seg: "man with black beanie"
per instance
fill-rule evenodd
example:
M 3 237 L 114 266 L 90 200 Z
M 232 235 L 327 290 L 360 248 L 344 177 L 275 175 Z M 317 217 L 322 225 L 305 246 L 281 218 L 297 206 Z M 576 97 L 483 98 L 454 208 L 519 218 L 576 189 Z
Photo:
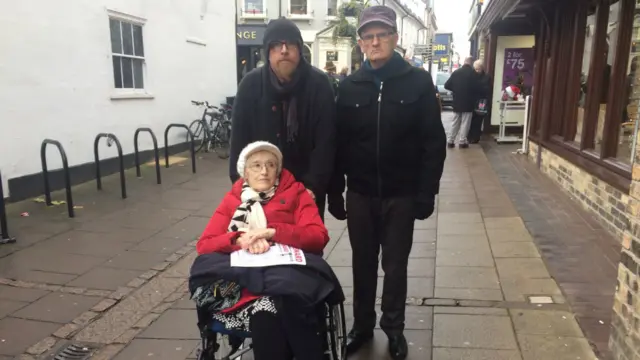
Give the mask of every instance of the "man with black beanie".
M 283 154 L 283 167 L 292 172 L 296 179 L 302 182 L 315 200 L 323 217 L 326 191 L 332 174 L 335 154 L 335 104 L 333 90 L 326 74 L 307 63 L 301 53 L 304 45 L 300 30 L 293 22 L 285 18 L 270 21 L 265 31 L 263 44 L 267 62 L 264 66 L 253 70 L 242 79 L 234 103 L 230 157 L 230 178 L 234 183 L 239 177 L 235 166 L 240 152 L 248 143 L 261 140 L 270 142 L 278 146 Z
M 368 57 L 362 67 L 340 83 L 337 101 L 337 128 L 338 145 L 335 175 L 328 193 L 329 212 L 339 219 L 347 219 L 348 230 L 352 251 L 354 324 L 347 338 L 347 353 L 354 353 L 373 338 L 376 319 L 375 305 L 379 257 L 384 271 L 380 326 L 389 338 L 389 350 L 392 360 L 402 360 L 408 356 L 408 347 L 404 332 L 408 261 L 412 246 L 415 219 L 424 220 L 433 214 L 446 154 L 446 140 L 435 89 L 429 73 L 410 65 L 395 51 L 398 40 L 395 11 L 385 6 L 371 6 L 362 11 L 358 31 L 360 49 Z M 347 191 L 346 209 L 343 194 L 345 189 L 345 175 Z

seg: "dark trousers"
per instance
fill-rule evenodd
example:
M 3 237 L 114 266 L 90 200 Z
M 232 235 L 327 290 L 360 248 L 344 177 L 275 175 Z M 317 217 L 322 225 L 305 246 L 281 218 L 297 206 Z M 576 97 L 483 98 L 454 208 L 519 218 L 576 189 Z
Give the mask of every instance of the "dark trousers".
M 347 221 L 350 242 L 353 252 L 352 260 L 354 289 L 354 328 L 366 332 L 374 330 L 376 320 L 375 303 L 378 273 L 378 261 L 381 250 L 382 254 L 381 260 L 384 277 L 382 297 L 382 316 L 379 324 L 388 336 L 400 334 L 404 331 L 405 310 L 407 291 L 407 269 L 409 255 L 412 247 L 414 223 L 414 199 L 409 197 L 387 198 L 378 198 L 365 196 L 349 191 L 346 200 L 348 217 Z
M 315 202 L 318 208 L 319 214 L 323 222 L 324 222 L 324 216 L 326 204 L 326 195 L 324 194 L 320 194 L 322 195 L 317 195 L 316 198 Z
M 289 316 L 285 318 L 280 314 L 276 315 L 266 312 L 259 312 L 251 316 L 250 325 L 250 330 L 252 334 L 252 341 L 255 360 L 292 360 L 295 354 L 299 354 L 298 358 L 304 354 L 302 358 L 310 360 L 323 360 L 323 347 L 321 339 L 317 331 L 317 326 L 312 325 L 299 321 L 296 316 Z
M 467 137 L 469 142 L 477 142 L 480 140 L 482 131 L 482 124 L 485 116 L 479 115 L 474 112 L 473 117 L 472 115 L 471 125 L 469 129 L 468 135 Z

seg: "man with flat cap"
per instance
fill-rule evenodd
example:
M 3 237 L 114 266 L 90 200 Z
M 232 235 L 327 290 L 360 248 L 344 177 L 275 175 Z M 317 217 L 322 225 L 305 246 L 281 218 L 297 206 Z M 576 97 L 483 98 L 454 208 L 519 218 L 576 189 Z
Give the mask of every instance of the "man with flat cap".
M 347 219 L 349 238 L 353 252 L 352 258 L 354 285 L 354 325 L 347 337 L 347 353 L 352 354 L 372 339 L 376 320 L 375 305 L 379 254 L 384 272 L 380 326 L 389 338 L 389 353 L 393 359 L 406 359 L 408 351 L 407 342 L 403 334 L 405 318 L 405 303 L 407 295 L 407 266 L 413 240 L 414 221 L 425 219 L 432 214 L 446 155 L 446 139 L 434 86 L 429 73 L 407 63 L 395 50 L 398 40 L 395 11 L 386 6 L 373 6 L 362 10 L 358 31 L 360 48 L 367 58 L 363 66 L 340 83 L 337 102 L 337 127 L 338 147 L 336 157 L 336 169 L 328 192 L 329 212 L 339 219 Z M 343 196 L 346 184 L 346 208 Z
M 234 102 L 230 156 L 230 177 L 233 183 L 239 178 L 235 166 L 240 152 L 247 144 L 261 140 L 276 144 L 283 154 L 283 167 L 290 171 L 298 181 L 303 183 L 318 205 L 321 216 L 324 212 L 326 190 L 334 167 L 335 149 L 335 108 L 334 91 L 326 74 L 307 63 L 301 53 L 304 45 L 300 30 L 292 21 L 285 18 L 271 20 L 265 31 L 263 44 L 267 61 L 265 65 L 248 73 L 241 81 Z

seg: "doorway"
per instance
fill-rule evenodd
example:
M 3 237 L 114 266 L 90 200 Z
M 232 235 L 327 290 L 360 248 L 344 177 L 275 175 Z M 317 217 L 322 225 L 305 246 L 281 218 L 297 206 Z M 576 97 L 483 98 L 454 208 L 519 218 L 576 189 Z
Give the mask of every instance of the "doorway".
M 237 72 L 238 82 L 248 73 L 252 70 L 264 64 L 265 60 L 264 53 L 260 46 L 238 46 L 237 68 Z

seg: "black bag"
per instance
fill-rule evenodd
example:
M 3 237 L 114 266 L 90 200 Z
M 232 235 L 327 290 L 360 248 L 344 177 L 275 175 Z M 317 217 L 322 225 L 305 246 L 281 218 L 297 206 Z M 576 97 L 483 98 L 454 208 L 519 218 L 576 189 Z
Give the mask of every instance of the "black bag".
M 484 116 L 487 115 L 488 111 L 487 106 L 488 108 L 488 103 L 487 99 L 481 99 L 477 101 L 475 109 L 475 113 L 480 116 Z

